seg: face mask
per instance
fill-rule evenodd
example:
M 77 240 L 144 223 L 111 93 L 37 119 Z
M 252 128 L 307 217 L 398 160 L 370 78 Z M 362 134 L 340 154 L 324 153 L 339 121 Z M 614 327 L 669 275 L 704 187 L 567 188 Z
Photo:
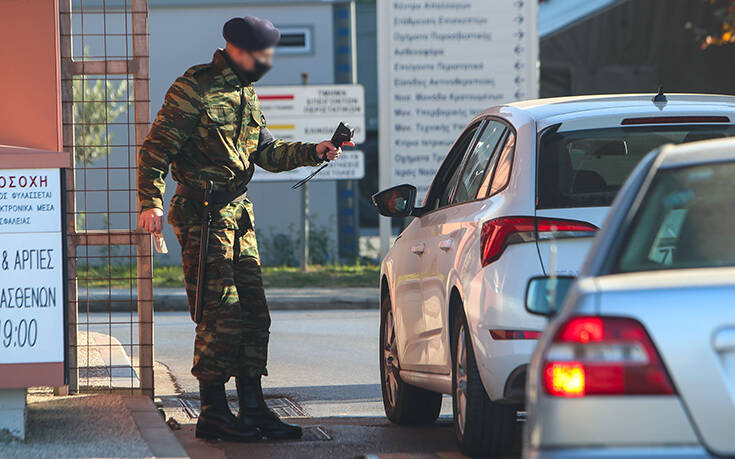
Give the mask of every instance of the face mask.
M 255 82 L 262 78 L 272 67 L 270 63 L 254 58 L 254 68 L 251 70 L 247 70 L 243 71 L 245 77 L 251 82 Z

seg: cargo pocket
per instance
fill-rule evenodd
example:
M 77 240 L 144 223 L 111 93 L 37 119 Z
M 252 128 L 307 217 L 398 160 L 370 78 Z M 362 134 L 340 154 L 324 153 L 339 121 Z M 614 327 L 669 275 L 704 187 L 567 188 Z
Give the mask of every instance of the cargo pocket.
M 204 295 L 205 311 L 231 308 L 239 302 L 234 281 L 234 270 L 233 265 L 236 241 L 236 231 L 231 229 L 212 229 L 209 236 L 205 278 L 206 284 Z
M 235 252 L 235 260 L 242 261 L 250 258 L 255 259 L 258 265 L 260 264 L 259 254 L 255 232 L 253 228 L 244 228 L 237 231 L 235 235 L 236 239 Z
M 208 124 L 215 128 L 225 136 L 231 138 L 235 134 L 237 123 L 237 114 L 234 108 L 228 105 L 220 104 L 206 106 L 206 115 L 208 119 Z
M 229 105 L 223 104 L 214 104 L 206 106 L 206 111 L 207 115 L 212 122 L 216 124 L 234 124 L 236 117 L 236 113 L 234 108 Z

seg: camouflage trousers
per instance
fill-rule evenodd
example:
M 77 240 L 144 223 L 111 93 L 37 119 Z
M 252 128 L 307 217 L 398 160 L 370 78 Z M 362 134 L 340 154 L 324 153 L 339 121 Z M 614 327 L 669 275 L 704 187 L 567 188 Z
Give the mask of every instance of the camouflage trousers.
M 225 383 L 232 376 L 249 376 L 266 375 L 267 350 L 269 335 L 270 317 L 264 292 L 254 230 L 250 228 L 235 229 L 227 228 L 211 228 L 209 241 L 206 272 L 206 289 L 203 300 L 203 318 L 196 328 L 194 355 L 192 374 L 201 381 L 212 383 Z M 182 258 L 186 289 L 189 303 L 192 308 L 195 303 L 200 241 L 200 225 L 173 226 L 182 248 Z

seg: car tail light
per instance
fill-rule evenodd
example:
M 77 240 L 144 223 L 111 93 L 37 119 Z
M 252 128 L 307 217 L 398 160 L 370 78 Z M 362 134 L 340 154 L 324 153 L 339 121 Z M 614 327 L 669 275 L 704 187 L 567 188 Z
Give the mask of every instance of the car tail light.
M 527 242 L 542 240 L 589 236 L 594 235 L 598 228 L 594 225 L 584 222 L 571 220 L 530 217 L 504 217 L 487 221 L 482 225 L 481 240 L 481 256 L 482 266 L 486 266 L 499 258 L 507 246 L 514 243 Z
M 573 317 L 565 322 L 557 331 L 550 346 L 546 351 L 543 368 L 543 384 L 547 393 L 554 396 L 571 397 L 580 397 L 588 395 L 667 395 L 676 394 L 655 347 L 644 327 L 635 319 L 614 317 Z

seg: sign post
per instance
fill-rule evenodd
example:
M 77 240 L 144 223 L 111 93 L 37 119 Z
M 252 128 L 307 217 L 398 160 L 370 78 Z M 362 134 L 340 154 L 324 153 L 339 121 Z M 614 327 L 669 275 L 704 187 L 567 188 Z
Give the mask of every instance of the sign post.
M 0 402 L 0 430 L 5 429 L 14 436 L 24 438 L 24 426 L 13 421 L 24 416 L 26 387 L 35 386 L 63 386 L 66 382 L 66 329 L 67 313 L 65 263 L 64 169 L 60 167 L 40 168 L 27 168 L 22 166 L 44 164 L 57 165 L 66 154 L 0 146 L 0 157 L 7 169 L 0 169 Z M 37 161 L 45 152 L 48 159 L 55 155 L 54 161 Z
M 420 198 L 427 190 L 438 168 L 458 134 L 474 116 L 491 106 L 516 100 L 536 98 L 538 93 L 537 60 L 538 51 L 537 16 L 537 0 L 464 0 L 460 2 L 419 2 L 412 0 L 377 1 L 378 28 L 379 120 L 380 138 L 379 151 L 380 189 L 406 182 L 417 186 Z M 381 256 L 387 252 L 391 233 L 390 218 L 380 218 Z

